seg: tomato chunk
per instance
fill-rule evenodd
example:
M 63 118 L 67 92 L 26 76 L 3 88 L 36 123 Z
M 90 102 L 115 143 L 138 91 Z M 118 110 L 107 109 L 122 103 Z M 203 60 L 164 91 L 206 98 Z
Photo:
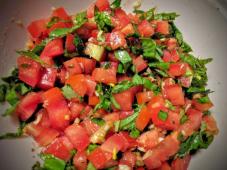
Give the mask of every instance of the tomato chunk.
M 110 7 L 109 1 L 107 0 L 96 0 L 95 4 L 97 8 L 101 11 L 104 11 L 109 9 Z
M 64 131 L 66 135 L 69 139 L 73 145 L 75 149 L 76 148 L 78 151 L 82 151 L 85 150 L 87 146 L 88 146 L 90 142 L 89 140 L 89 136 L 86 130 L 81 126 L 77 124 L 74 124 L 69 126 L 64 130 L 66 131 Z
M 28 32 L 29 32 L 33 39 L 37 39 L 38 38 L 46 31 L 46 27 L 47 21 L 46 19 L 39 19 L 41 20 L 37 20 L 30 23 L 27 28 Z
M 208 110 L 213 107 L 213 103 L 210 101 L 206 103 L 199 103 L 195 98 L 192 102 L 192 105 L 198 110 L 203 112 Z
M 85 151 L 81 151 L 83 152 L 77 152 L 73 159 L 73 163 L 75 168 L 79 170 L 85 170 L 87 167 L 87 156 Z
M 27 57 L 23 56 L 19 57 L 18 56 L 17 63 L 19 70 L 19 79 L 29 85 L 33 87 L 35 87 L 40 80 L 41 76 L 41 65 L 35 61 Z
M 135 167 L 136 161 L 136 156 L 133 152 L 129 151 L 127 151 L 123 153 L 123 156 L 119 163 L 121 165 L 126 165 L 133 169 L 134 165 Z
M 86 73 L 84 74 L 88 74 L 92 73 L 92 72 L 95 68 L 96 64 L 96 60 L 92 59 L 90 59 L 82 57 L 76 57 L 75 59 L 79 64 L 82 70 L 82 72 Z
M 138 26 L 138 30 L 141 36 L 144 37 L 151 37 L 154 33 L 154 29 L 150 23 L 146 20 L 143 20 Z
M 149 122 L 151 118 L 151 113 L 147 108 L 146 106 L 142 108 L 136 120 L 136 128 L 140 130 L 140 131 L 144 131 L 143 130 L 147 125 Z
M 145 92 L 140 92 L 136 94 L 136 96 L 138 104 L 142 104 L 150 101 L 154 95 L 152 91 L 147 91 Z
M 72 58 L 74 59 L 71 59 L 63 63 L 64 65 L 64 66 L 71 76 L 72 75 L 77 74 L 81 74 L 82 72 L 82 70 L 79 64 L 76 59 L 77 58 Z
M 169 25 L 168 21 L 158 21 L 157 23 L 156 32 L 160 33 L 164 35 L 168 35 L 169 33 Z
M 164 87 L 164 92 L 166 95 L 165 97 L 171 101 L 173 105 L 184 105 L 185 101 L 184 100 L 184 94 L 182 90 L 182 87 L 178 86 L 180 85 L 175 84 L 173 85 L 171 85 Z
M 121 112 L 122 111 L 131 111 L 132 109 L 132 105 L 134 98 L 132 91 L 128 90 L 124 91 L 120 93 L 116 94 L 113 95 L 117 103 L 119 104 Z
M 187 170 L 191 159 L 191 157 L 192 156 L 189 155 L 185 156 L 185 157 L 181 159 L 182 158 L 178 158 L 173 161 L 171 165 L 172 170 Z
M 93 2 L 91 5 L 90 4 L 87 10 L 87 18 L 93 18 L 94 17 L 95 5 Z
M 76 46 L 74 44 L 74 38 L 73 34 L 68 34 L 66 37 L 65 47 L 68 52 L 72 53 L 72 52 L 76 51 Z
M 219 131 L 217 125 L 216 121 L 212 115 L 207 115 L 209 116 L 204 116 L 202 120 L 206 123 L 206 130 L 212 134 L 216 135 L 216 133 L 217 135 Z
M 107 84 L 114 83 L 112 84 L 116 84 L 117 81 L 116 76 L 116 69 L 108 68 L 110 69 L 100 68 L 95 68 L 93 72 L 92 73 L 92 77 L 93 77 L 95 81 L 100 82 Z
M 148 67 L 147 62 L 141 57 L 143 56 L 141 56 L 137 57 L 137 58 L 133 60 L 133 63 L 135 67 L 137 72 L 141 72 L 142 71 Z
M 85 119 L 81 124 L 81 126 L 85 128 L 88 134 L 91 135 L 95 133 L 99 128 L 99 125 L 98 125 L 90 120 L 89 119 Z
M 57 75 L 57 70 L 54 68 L 44 68 L 42 71 L 42 75 L 40 80 L 38 84 L 38 88 L 39 87 L 42 89 L 46 90 L 51 88 L 54 87 L 55 82 Z
M 171 63 L 168 71 L 169 75 L 174 76 L 181 76 L 185 74 L 186 72 L 187 64 L 185 63 L 172 63 L 172 65 Z
M 53 17 L 57 17 L 64 20 L 70 20 L 70 17 L 69 16 L 63 7 L 59 7 L 61 8 L 58 8 L 54 10 L 53 9 L 52 16 Z
M 120 21 L 120 25 L 116 26 L 122 28 L 124 27 L 130 23 L 130 20 L 125 11 L 120 8 L 118 8 L 113 12 L 115 13 L 115 17 Z
M 163 60 L 166 62 L 177 62 L 180 58 L 177 51 L 175 49 L 171 51 L 164 50 L 163 53 Z
M 115 31 L 109 34 L 107 34 L 106 41 L 109 46 L 110 44 L 110 46 L 112 49 L 113 50 L 117 49 L 121 47 L 125 47 L 127 45 L 124 34 L 119 31 Z

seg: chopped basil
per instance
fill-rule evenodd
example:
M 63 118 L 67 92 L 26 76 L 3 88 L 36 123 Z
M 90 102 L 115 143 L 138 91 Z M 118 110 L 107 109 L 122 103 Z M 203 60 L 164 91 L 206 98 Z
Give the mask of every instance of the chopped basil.
M 111 95 L 110 98 L 110 100 L 114 107 L 119 110 L 121 109 L 121 106 L 119 105 L 114 97 L 114 96 Z
M 159 119 L 163 121 L 166 121 L 168 117 L 168 113 L 161 110 L 160 112 L 159 110 L 158 117 Z
M 203 104 L 206 103 L 210 102 L 210 100 L 208 96 L 206 96 L 204 97 L 198 98 L 197 100 L 198 102 Z
M 114 0 L 111 4 L 111 6 L 110 4 L 111 9 L 116 9 L 120 7 L 121 5 L 121 0 Z
M 55 24 L 61 20 L 59 17 L 52 17 L 50 21 L 47 23 L 46 27 L 49 28 L 50 28 Z
M 110 30 L 112 26 L 110 15 L 106 12 L 98 12 L 96 9 L 95 14 L 95 21 L 97 24 L 99 29 L 105 31 L 103 32 L 108 32 L 108 30 Z
M 20 50 L 22 51 L 16 51 L 18 54 L 28 57 L 41 64 L 41 65 L 45 65 L 44 61 L 42 61 L 38 55 L 32 51 L 26 51 Z
M 159 88 L 158 87 L 156 84 L 154 84 L 149 80 L 148 79 L 138 75 L 139 74 L 137 74 L 133 76 L 132 81 L 136 87 L 136 85 L 142 85 L 146 88 L 150 90 L 155 91 Z
M 87 15 L 86 11 L 82 11 L 84 12 L 81 12 L 75 15 L 77 16 L 73 17 L 73 23 L 78 26 L 81 27 L 84 23 L 88 21 L 87 16 Z
M 132 62 L 132 60 L 130 56 L 126 50 L 118 50 L 114 52 L 116 58 L 123 64 L 124 67 L 124 71 L 125 73 L 131 64 Z
M 93 118 L 90 120 L 100 126 L 103 126 L 105 123 L 105 121 L 101 118 Z
M 170 63 L 164 62 L 151 62 L 153 63 L 149 63 L 149 67 L 158 68 L 165 71 L 169 69 L 169 67 Z
M 67 86 L 66 84 L 63 88 L 62 86 L 62 92 L 65 98 L 67 98 L 69 100 L 73 98 L 76 98 L 80 100 L 81 101 L 83 101 L 83 97 L 79 96 L 72 88 L 71 86 L 67 84 Z
M 70 33 L 71 31 L 71 29 L 69 28 L 58 28 L 54 30 L 49 34 L 50 37 L 55 38 L 59 37 L 63 37 Z
M 188 119 L 188 117 L 185 113 L 181 118 L 180 120 L 180 124 L 184 124 Z
M 7 90 L 7 85 L 5 84 L 1 84 L 0 87 L 0 102 L 4 102 L 5 100 L 5 98 Z
M 82 39 L 77 35 L 75 35 L 73 42 L 76 47 L 77 51 L 79 54 L 83 54 L 84 48 L 85 50 L 85 45 Z
M 88 148 L 87 146 L 87 151 L 86 149 L 87 154 L 89 154 L 96 149 L 99 145 L 95 144 L 89 144 Z
M 98 32 L 97 39 L 99 42 L 105 42 L 105 36 L 103 31 L 101 30 Z
M 63 160 L 53 156 L 54 155 L 46 154 L 42 154 L 41 157 L 44 161 L 43 168 L 47 170 L 64 170 L 66 165 L 66 162 Z
M 135 128 L 135 129 L 132 130 L 129 135 L 133 138 L 138 138 L 140 135 L 140 131 L 139 130 Z
M 92 163 L 90 161 L 87 166 L 87 169 L 85 170 L 96 170 L 96 169 Z
M 174 105 L 168 100 L 165 100 L 165 106 L 171 110 L 174 111 L 176 109 Z
M 154 58 L 156 54 L 156 44 L 154 40 L 147 38 L 146 38 L 142 39 L 143 57 L 144 55 L 144 57 L 149 59 L 150 58 Z
M 115 93 L 113 94 L 118 93 L 119 93 L 129 89 L 130 88 L 134 86 L 134 84 L 130 81 L 127 80 L 123 81 L 119 83 L 112 88 L 112 93 Z
M 5 99 L 10 105 L 14 105 L 18 103 L 19 99 L 18 95 L 15 89 L 16 88 L 10 88 L 12 89 L 8 89 L 6 93 Z
M 179 16 L 180 15 L 174 12 L 170 12 L 172 13 L 163 13 L 155 14 L 154 17 L 155 20 L 166 20 L 171 21 L 177 19 L 175 18 Z

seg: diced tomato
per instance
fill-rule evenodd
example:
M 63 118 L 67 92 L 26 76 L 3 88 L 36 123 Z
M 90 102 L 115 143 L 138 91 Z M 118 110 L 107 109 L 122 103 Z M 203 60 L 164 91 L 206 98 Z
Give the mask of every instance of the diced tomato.
M 159 135 L 160 135 L 158 130 L 157 129 L 153 129 L 155 130 L 152 130 L 142 133 L 140 137 L 137 140 L 138 145 L 142 147 L 147 150 L 154 148 L 159 142 Z
M 124 119 L 129 116 L 133 114 L 133 111 L 121 111 L 119 117 L 120 115 L 120 119 Z
M 107 35 L 106 37 L 106 41 L 109 46 L 110 44 L 110 46 L 112 49 L 113 50 L 117 49 L 121 47 L 125 47 L 127 45 L 124 34 L 119 31 L 115 31 L 109 34 L 105 34 Z
M 70 121 L 70 118 L 71 114 L 66 101 L 63 96 L 60 89 L 58 88 L 53 88 L 43 93 L 44 108 L 46 108 L 47 109 L 51 125 L 54 128 L 61 129 L 61 130 L 68 126 Z
M 100 128 L 99 125 L 98 125 L 90 120 L 88 119 L 87 119 L 83 120 L 83 122 L 81 123 L 82 127 L 84 127 L 89 135 L 92 135 L 93 134 Z
M 177 51 L 175 49 L 171 51 L 170 52 L 166 50 L 163 51 L 163 60 L 166 62 L 177 62 L 180 58 Z
M 132 170 L 136 163 L 136 156 L 133 152 L 129 151 L 127 151 L 123 153 L 123 156 L 119 163 L 119 164 L 123 164 L 124 165 L 125 164 L 132 168 Z
M 36 115 L 36 121 L 35 121 L 36 123 L 38 119 L 38 124 L 37 125 L 44 127 L 50 127 L 50 122 L 48 114 L 46 110 L 47 109 L 41 109 L 41 111 L 40 109 Z
M 80 74 L 82 73 L 82 70 L 79 64 L 76 59 L 77 58 L 73 58 L 63 63 L 64 65 L 64 66 L 69 73 L 69 75 Z
M 93 3 L 91 4 L 90 4 L 87 10 L 87 18 L 93 18 L 94 16 L 95 8 L 95 4 Z
M 94 106 L 95 106 L 100 102 L 99 97 L 95 96 L 89 96 L 88 103 L 89 105 Z
M 151 37 L 154 33 L 154 29 L 150 23 L 146 20 L 143 20 L 138 26 L 138 30 L 141 36 L 144 37 Z
M 83 152 L 77 152 L 73 159 L 73 163 L 74 167 L 78 170 L 85 170 L 87 167 L 87 156 L 85 151 L 81 151 Z
M 120 8 L 118 8 L 113 12 L 115 13 L 115 17 L 120 21 L 120 25 L 116 26 L 122 29 L 123 28 L 129 24 L 130 22 L 130 20 L 125 11 Z
M 64 20 L 70 20 L 70 17 L 69 16 L 63 7 L 59 7 L 61 8 L 58 8 L 54 10 L 53 9 L 52 16 L 53 17 L 57 17 Z
M 213 103 L 210 101 L 206 103 L 200 103 L 196 100 L 198 99 L 194 99 L 193 101 L 192 99 L 192 105 L 198 110 L 203 112 L 208 110 L 213 107 Z
M 41 93 L 38 93 L 32 92 L 30 93 L 29 93 L 24 97 L 20 100 L 20 102 L 17 107 L 16 111 L 19 117 L 22 121 L 25 121 L 29 119 L 35 111 L 39 103 L 40 104 L 42 102 Z
M 191 157 L 192 156 L 189 155 L 185 156 L 185 157 L 181 159 L 182 158 L 178 158 L 173 161 L 171 165 L 171 169 L 174 170 L 187 170 L 191 159 Z
M 175 84 L 173 85 L 171 85 L 164 87 L 164 89 L 166 96 L 163 97 L 165 97 L 171 101 L 173 105 L 184 105 L 185 101 L 184 100 L 184 94 L 182 90 L 182 87 L 178 86 L 180 85 Z
M 143 56 L 140 56 L 135 59 L 133 59 L 133 63 L 136 69 L 136 72 L 138 72 L 142 71 L 148 67 L 146 66 L 148 66 L 146 61 L 141 57 Z
M 86 73 L 84 74 L 88 74 L 92 73 L 92 72 L 95 68 L 96 64 L 96 60 L 92 59 L 90 59 L 82 57 L 76 57 L 75 59 L 79 64 L 82 70 L 82 72 Z
M 71 150 L 73 150 L 73 146 L 72 144 L 66 136 L 62 136 L 58 138 L 51 143 L 48 147 L 43 150 L 43 152 L 47 154 L 51 154 L 54 155 L 54 156 L 64 160 L 67 161 L 71 158 Z
M 137 142 L 135 138 L 130 137 L 128 132 L 123 131 L 119 133 L 120 136 L 123 140 L 124 138 L 124 146 L 125 150 L 133 148 L 137 146 Z
M 164 35 L 168 35 L 169 33 L 169 25 L 168 21 L 157 21 L 157 23 L 156 32 L 160 33 Z
M 186 73 L 187 65 L 186 63 L 172 63 L 172 65 L 171 63 L 168 71 L 169 75 L 174 76 L 181 76 L 185 74 Z
M 179 84 L 183 85 L 181 86 L 184 87 L 189 88 L 191 86 L 192 78 L 191 76 L 182 76 L 178 78 L 179 82 Z
M 41 20 L 37 20 L 30 23 L 27 28 L 28 32 L 29 32 L 33 39 L 37 39 L 38 38 L 46 31 L 46 27 L 47 21 L 46 19 L 39 19 Z
M 129 24 L 122 28 L 121 31 L 125 36 L 129 35 L 134 33 L 135 31 L 132 24 L 130 22 Z
M 161 167 L 154 170 L 172 170 L 170 166 L 167 162 L 163 162 L 165 163 L 162 163 Z
M 139 24 L 140 20 L 140 19 L 139 15 L 130 13 L 129 12 L 128 16 L 131 22 L 135 24 Z
M 76 102 L 70 102 L 69 107 L 70 107 L 71 115 L 71 119 L 73 120 L 78 117 L 79 117 L 80 113 L 81 115 L 85 107 L 84 104 L 83 104 Z
M 166 41 L 167 49 L 171 51 L 172 50 L 173 50 L 177 47 L 178 43 L 177 45 L 177 40 L 174 38 L 170 38 Z
M 59 21 L 61 22 L 58 22 L 54 24 L 49 28 L 48 28 L 46 32 L 48 33 L 46 34 L 49 34 L 53 31 L 60 28 L 71 28 L 72 27 L 72 23 L 65 22 Z
M 66 37 L 65 47 L 67 51 L 71 53 L 72 52 L 76 51 L 76 48 L 74 44 L 74 38 L 73 34 L 68 34 Z
M 132 109 L 132 105 L 134 98 L 133 93 L 132 95 L 132 91 L 128 90 L 124 91 L 120 93 L 116 94 L 113 95 L 117 103 L 119 104 L 121 112 L 122 111 L 131 111 Z
M 94 168 L 101 169 L 105 166 L 105 165 L 112 157 L 112 153 L 107 152 L 101 149 L 101 147 L 96 148 L 94 151 L 93 150 L 89 156 L 88 154 L 88 160 L 96 167 Z
M 85 76 L 82 74 L 77 74 L 79 75 L 74 75 L 70 76 L 66 82 L 66 84 L 69 84 L 78 95 L 83 97 L 87 91 L 87 85 Z
M 80 114 L 79 118 L 82 119 L 86 119 L 86 118 L 89 114 L 90 116 L 92 112 L 93 114 L 92 110 L 93 111 L 92 107 L 88 105 L 86 106 L 85 107 L 82 112 L 82 114 Z M 97 110 L 97 112 L 98 112 L 98 111 Z
M 49 42 L 45 47 L 40 56 L 40 57 L 42 60 L 47 62 L 48 64 L 49 62 L 49 60 L 53 58 L 63 54 L 64 53 L 63 44 L 63 40 L 59 38 L 57 39 L 55 39 Z
M 139 113 L 139 114 L 136 120 L 136 128 L 140 130 L 140 131 L 144 131 L 143 130 L 147 125 L 149 122 L 151 118 L 151 113 L 146 106 L 144 106 Z
M 208 116 L 204 116 L 202 120 L 206 123 L 206 130 L 210 133 L 214 135 L 218 134 L 218 130 L 219 132 L 216 121 L 212 115 L 206 115 Z
M 136 94 L 136 96 L 138 104 L 142 104 L 150 101 L 154 95 L 155 94 L 151 91 L 148 91 L 144 92 L 140 92 Z
M 94 96 L 95 94 L 96 87 L 97 83 L 95 81 L 90 75 L 86 75 L 86 81 L 87 89 L 86 94 L 89 96 Z
M 119 114 L 120 113 L 115 112 L 113 113 L 111 113 L 104 116 L 103 118 L 107 123 L 107 121 L 111 121 L 114 122 L 119 120 L 120 119 Z
M 103 68 L 95 68 L 93 72 L 92 73 L 92 77 L 93 77 L 95 81 L 105 83 L 105 84 L 109 84 L 111 83 L 116 84 L 117 81 L 116 76 L 116 70 L 111 68 L 107 69 Z
M 96 0 L 95 4 L 96 6 L 99 10 L 100 11 L 104 11 L 109 9 L 110 7 L 109 1 L 107 0 Z
M 83 26 L 76 30 L 76 32 L 79 36 L 80 37 L 84 39 L 89 39 L 91 36 L 92 30 L 88 28 L 84 25 Z
M 30 58 L 23 56 L 19 56 L 17 60 L 17 65 L 19 69 L 19 79 L 29 85 L 33 87 L 35 87 L 40 80 L 41 76 L 41 65 L 35 61 Z
M 46 90 L 51 88 L 54 87 L 55 82 L 57 75 L 57 69 L 53 68 L 44 68 L 42 71 L 42 75 L 40 80 L 38 84 L 38 88 L 39 87 L 42 89 Z
M 90 142 L 89 140 L 89 136 L 86 130 L 87 129 L 85 129 L 81 126 L 77 124 L 74 124 L 69 126 L 64 130 L 65 134 L 69 139 L 73 145 L 75 149 L 76 148 L 78 151 L 82 151 L 85 150 L 87 146 L 88 146 Z
M 59 137 L 59 132 L 57 130 L 50 128 L 43 127 L 39 125 L 37 125 L 34 123 L 30 123 L 27 125 L 26 126 L 24 130 L 26 134 L 31 135 L 40 146 L 46 146 L 52 142 L 58 135 Z
M 154 96 L 148 104 L 147 106 L 149 111 L 150 110 L 154 111 L 154 109 L 158 109 L 162 108 L 165 104 L 163 97 L 160 95 L 156 96 Z

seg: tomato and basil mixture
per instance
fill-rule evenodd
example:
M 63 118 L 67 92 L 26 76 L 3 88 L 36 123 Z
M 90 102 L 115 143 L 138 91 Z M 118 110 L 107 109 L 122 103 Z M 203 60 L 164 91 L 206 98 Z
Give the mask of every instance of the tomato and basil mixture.
M 210 109 L 213 105 L 208 95 L 211 91 L 205 87 L 207 83 L 206 65 L 212 59 L 200 59 L 193 56 L 191 47 L 183 39 L 182 34 L 174 23 L 175 18 L 179 16 L 175 13 L 157 13 L 155 8 L 145 11 L 140 10 L 138 4 L 132 13 L 126 13 L 121 7 L 121 1 L 97 0 L 84 11 L 70 16 L 63 7 L 54 9 L 50 17 L 33 21 L 28 25 L 27 30 L 30 36 L 25 50 L 18 50 L 17 67 L 9 77 L 1 78 L 4 82 L 0 87 L 0 101 L 9 103 L 10 107 L 5 111 L 4 116 L 16 114 L 20 122 L 20 127 L 16 133 L 6 133 L 0 137 L 2 139 L 16 138 L 25 135 L 32 137 L 42 149 L 40 156 L 43 160 L 42 164 L 37 162 L 33 167 L 34 170 L 71 170 L 76 169 L 80 170 L 109 169 L 130 170 L 134 169 L 141 170 L 145 169 L 154 170 L 187 170 L 191 157 L 197 150 L 207 148 L 218 131 L 215 119 L 211 114 Z

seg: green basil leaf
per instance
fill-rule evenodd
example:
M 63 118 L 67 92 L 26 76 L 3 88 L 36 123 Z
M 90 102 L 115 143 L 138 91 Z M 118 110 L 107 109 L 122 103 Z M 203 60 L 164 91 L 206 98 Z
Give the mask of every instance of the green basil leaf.
M 16 91 L 15 92 L 15 88 L 12 88 L 7 90 L 5 98 L 7 102 L 11 105 L 14 105 L 18 103 L 19 99 L 19 98 Z
M 110 20 L 110 15 L 106 12 L 101 12 L 95 11 L 95 22 L 96 22 L 99 29 L 105 31 L 103 32 L 108 32 L 108 30 L 110 30 L 112 26 L 111 19 Z
M 168 117 L 168 113 L 161 110 L 160 112 L 159 110 L 158 117 L 159 119 L 163 121 L 166 121 Z
M 115 93 L 113 94 L 118 93 L 119 93 L 129 89 L 130 88 L 134 86 L 134 84 L 130 81 L 123 81 L 119 83 L 112 88 L 112 93 Z
M 179 16 L 180 15 L 174 12 L 170 12 L 172 13 L 163 13 L 155 14 L 154 19 L 157 20 L 164 20 L 171 21 L 177 19 L 175 18 Z
M 88 155 L 98 147 L 100 145 L 94 144 L 88 144 L 90 145 L 86 148 L 88 149 L 86 150 Z
M 133 138 L 138 138 L 140 135 L 140 131 L 139 130 L 135 128 L 136 129 L 131 130 L 129 135 Z
M 114 107 L 119 110 L 121 109 L 121 107 L 117 102 L 113 96 L 111 94 L 110 100 Z
M 58 28 L 56 29 L 51 32 L 50 32 L 49 36 L 52 38 L 64 37 L 71 32 L 71 29 L 69 28 Z
M 87 169 L 85 170 L 96 170 L 96 169 L 92 163 L 90 161 L 87 166 Z
M 153 63 L 149 63 L 149 67 L 158 68 L 165 71 L 169 69 L 170 63 L 164 62 L 151 62 Z
M 49 170 L 64 170 L 66 165 L 65 161 L 53 156 L 54 155 L 46 154 L 42 154 L 41 157 L 44 161 L 44 166 L 43 164 L 44 169 Z
M 5 84 L 1 84 L 0 87 L 0 102 L 4 102 L 5 100 L 5 98 L 7 90 L 7 85 Z
M 32 51 L 25 51 L 21 50 L 23 51 L 16 51 L 18 54 L 28 57 L 39 63 L 44 66 L 45 64 L 43 60 L 41 60 L 39 56 Z
M 73 90 L 71 86 L 67 84 L 68 85 L 66 85 L 62 88 L 62 92 L 65 98 L 68 98 L 66 99 L 70 100 L 74 98 L 76 98 L 80 100 L 81 101 L 83 101 L 83 97 L 79 95 Z
M 106 123 L 105 122 L 103 119 L 99 118 L 93 118 L 90 120 L 100 126 L 102 126 Z
M 206 96 L 204 97 L 198 98 L 197 100 L 198 102 L 203 104 L 206 103 L 210 102 L 210 100 L 208 96 Z
M 116 9 L 120 7 L 121 5 L 121 0 L 114 0 L 111 4 L 111 6 L 110 4 L 111 9 Z
M 48 22 L 46 26 L 47 28 L 51 28 L 53 25 L 62 20 L 58 17 L 52 17 L 50 21 Z
M 130 56 L 127 51 L 123 50 L 118 50 L 114 52 L 115 56 L 124 66 L 125 71 L 125 73 L 132 62 L 132 58 Z

